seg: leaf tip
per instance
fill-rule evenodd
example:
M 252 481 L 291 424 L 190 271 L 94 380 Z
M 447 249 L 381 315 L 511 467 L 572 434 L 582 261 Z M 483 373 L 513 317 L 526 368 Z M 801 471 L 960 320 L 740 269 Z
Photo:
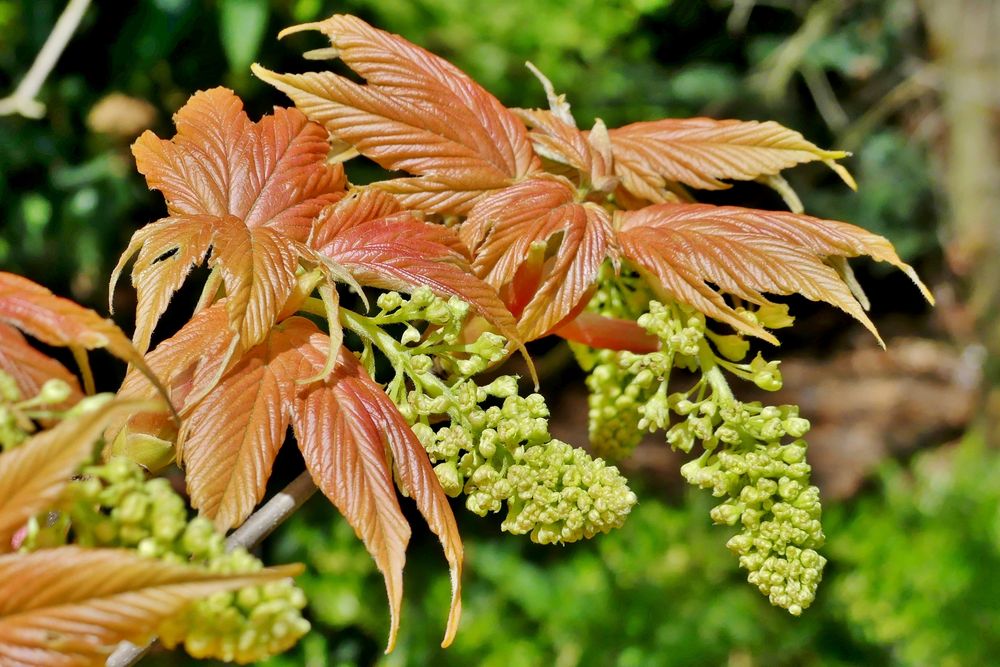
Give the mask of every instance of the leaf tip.
M 283 39 L 289 35 L 301 32 L 313 30 L 318 31 L 323 31 L 323 22 L 310 22 L 283 28 L 278 34 L 278 40 Z
M 858 188 L 856 181 L 847 169 L 843 166 L 834 161 L 837 158 L 827 158 L 822 161 L 840 177 L 843 181 L 851 190 L 856 192 Z M 843 157 L 847 157 L 851 155 L 850 153 L 843 152 Z

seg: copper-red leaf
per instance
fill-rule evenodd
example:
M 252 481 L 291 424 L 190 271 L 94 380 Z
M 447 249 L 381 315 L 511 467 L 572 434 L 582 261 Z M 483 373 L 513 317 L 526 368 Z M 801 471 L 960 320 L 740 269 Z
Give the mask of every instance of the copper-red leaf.
M 179 611 L 190 602 L 217 592 L 232 590 L 294 575 L 301 571 L 301 566 L 285 566 L 266 569 L 251 573 L 225 574 L 140 556 L 129 550 L 91 549 L 67 546 L 30 553 L 0 556 L 0 664 L 13 667 L 95 667 L 102 664 L 117 643 L 123 640 L 142 641 L 154 634 L 159 623 Z
M 77 378 L 62 364 L 32 347 L 18 330 L 11 326 L 0 323 L 0 370 L 12 376 L 22 396 L 29 397 L 36 395 L 46 381 L 50 379 L 57 379 L 66 383 L 71 391 L 65 404 L 72 404 L 79 400 L 82 396 Z
M 0 272 L 0 322 L 5 322 L 49 345 L 91 350 L 102 348 L 139 369 L 144 374 L 160 389 L 159 382 L 147 365 L 141 354 L 135 349 L 125 334 L 110 320 L 102 318 L 95 312 L 64 298 L 56 296 L 44 287 L 15 274 Z
M 516 322 L 497 294 L 496 290 L 473 273 L 464 245 L 454 231 L 443 226 L 423 222 L 408 212 L 384 213 L 392 208 L 385 200 L 389 196 L 372 189 L 346 199 L 326 212 L 318 221 L 317 251 L 347 269 L 361 284 L 407 292 L 424 285 L 440 296 L 455 296 L 470 304 L 475 311 L 496 327 L 499 332 L 518 345 L 521 341 Z M 381 215 L 375 219 L 365 219 L 364 215 Z
M 284 439 L 288 426 L 297 380 L 307 376 L 296 373 L 304 368 L 300 362 L 302 347 L 308 345 L 316 330 L 306 319 L 293 318 L 273 329 L 265 341 L 248 351 L 193 408 L 186 420 L 179 445 L 180 459 L 186 470 L 186 480 L 192 505 L 224 530 L 240 525 L 263 497 L 274 459 Z
M 460 612 L 460 582 L 463 551 L 453 515 L 424 449 L 396 408 L 383 391 L 365 372 L 354 356 L 345 349 L 333 374 L 324 382 L 301 389 L 294 405 L 292 424 L 298 443 L 314 480 L 356 530 L 385 577 L 392 618 L 388 649 L 394 645 L 398 626 L 402 592 L 402 572 L 409 529 L 399 508 L 393 487 L 392 462 L 404 490 L 416 503 L 431 529 L 439 536 L 451 568 L 453 589 L 452 606 L 444 643 L 450 643 L 457 628 Z M 301 348 L 305 364 L 315 369 L 324 366 L 328 341 L 316 331 L 311 346 Z
M 639 198 L 656 204 L 672 200 L 667 188 L 668 182 L 675 182 L 702 189 L 722 189 L 730 186 L 719 179 L 751 180 L 763 175 L 774 175 L 785 169 L 801 163 L 822 160 L 834 169 L 853 188 L 853 181 L 848 173 L 833 161 L 848 156 L 845 152 L 823 150 L 808 141 L 799 133 L 771 121 L 767 122 L 689 118 L 634 123 L 610 131 L 615 173 L 629 192 Z
M 531 291 L 532 297 L 519 315 L 521 333 L 527 341 L 547 334 L 582 306 L 596 278 L 597 271 L 609 252 L 611 233 L 607 212 L 595 205 L 576 202 L 574 187 L 564 179 L 538 179 L 524 181 L 487 197 L 472 210 L 460 233 L 474 255 L 473 269 L 497 290 L 508 286 L 514 281 L 520 268 L 534 255 L 551 256 L 545 269 L 537 273 L 539 280 Z M 559 244 L 554 251 L 546 247 L 553 243 Z
M 764 293 L 783 294 L 799 293 L 810 299 L 825 301 L 840 308 L 860 321 L 878 338 L 877 332 L 849 287 L 828 261 L 832 258 L 866 255 L 902 268 L 930 300 L 930 295 L 911 268 L 900 260 L 886 239 L 849 224 L 790 213 L 705 205 L 659 204 L 636 211 L 620 213 L 616 224 L 622 254 L 657 279 L 658 284 L 674 298 L 738 329 L 777 342 L 770 334 L 737 315 L 720 294 L 728 293 L 755 303 L 766 303 Z
M 132 147 L 139 168 L 152 188 L 163 192 L 171 216 L 137 232 L 112 275 L 112 288 L 122 267 L 136 251 L 142 249 L 131 278 L 139 293 L 136 341 L 142 350 L 148 345 L 149 335 L 175 290 L 183 283 L 191 267 L 202 262 L 211 247 L 211 264 L 221 272 L 228 292 L 231 326 L 240 333 L 245 349 L 262 340 L 288 295 L 297 263 L 295 244 L 306 241 L 311 232 L 313 220 L 322 208 L 342 197 L 345 183 L 342 167 L 325 164 L 329 147 L 325 131 L 295 109 L 279 109 L 254 124 L 244 113 L 241 101 L 230 90 L 219 88 L 196 93 L 176 115 L 177 134 L 172 140 L 161 140 L 147 130 Z
M 384 185 L 402 198 L 407 207 L 449 213 L 464 213 L 483 192 L 502 187 L 539 168 L 523 126 L 501 103 L 453 65 L 398 36 L 374 28 L 354 16 L 336 15 L 322 22 L 304 25 L 286 31 L 317 29 L 329 37 L 339 58 L 367 81 L 365 86 L 333 73 L 279 74 L 254 65 L 255 74 L 288 94 L 310 119 L 323 123 L 331 134 L 389 170 L 404 170 L 421 178 L 390 181 Z

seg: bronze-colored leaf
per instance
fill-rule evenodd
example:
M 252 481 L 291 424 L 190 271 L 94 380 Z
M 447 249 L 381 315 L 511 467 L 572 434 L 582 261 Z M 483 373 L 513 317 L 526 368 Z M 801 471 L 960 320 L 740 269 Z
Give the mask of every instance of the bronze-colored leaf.
M 878 338 L 877 332 L 849 287 L 830 263 L 833 258 L 865 255 L 898 266 L 910 276 L 928 299 L 932 297 L 911 268 L 900 260 L 886 239 L 849 224 L 790 213 L 705 205 L 662 204 L 619 214 L 616 223 L 622 254 L 656 278 L 656 282 L 673 297 L 737 329 L 777 343 L 772 334 L 740 317 L 722 298 L 722 292 L 759 304 L 768 303 L 763 293 L 784 294 L 798 293 L 810 299 L 828 302 L 855 317 Z
M 327 210 L 317 223 L 318 252 L 348 270 L 360 284 L 408 292 L 423 285 L 442 297 L 455 296 L 463 300 L 516 345 L 522 345 L 517 324 L 495 289 L 473 273 L 464 244 L 452 229 L 422 221 L 405 211 L 385 214 L 391 207 L 390 196 L 377 190 L 367 189 Z M 364 219 L 368 215 L 381 215 L 375 219 Z
M 132 147 L 139 168 L 152 188 L 163 192 L 171 216 L 137 232 L 112 275 L 112 290 L 122 268 L 136 251 L 142 250 L 131 275 L 138 292 L 136 343 L 144 350 L 150 334 L 172 295 L 184 281 L 192 266 L 201 263 L 211 247 L 211 265 L 220 271 L 229 297 L 231 326 L 240 334 L 245 349 L 261 341 L 289 294 L 297 262 L 294 246 L 310 237 L 313 220 L 322 208 L 342 198 L 345 182 L 342 166 L 325 164 L 329 147 L 325 131 L 294 109 L 279 109 L 254 124 L 244 113 L 240 99 L 224 87 L 196 93 L 176 115 L 177 134 L 172 140 L 161 140 L 147 130 Z
M 130 550 L 90 549 L 68 546 L 28 553 L 0 556 L 0 664 L 21 667 L 89 667 L 101 665 L 117 643 L 123 640 L 141 642 L 153 635 L 160 622 L 178 612 L 191 602 L 214 593 L 250 586 L 295 575 L 302 571 L 300 566 L 285 566 L 238 574 L 224 574 L 139 556 Z
M 185 468 L 187 485 L 192 504 L 203 515 L 213 520 L 219 529 L 226 530 L 241 524 L 263 497 L 275 457 L 284 440 L 297 387 L 297 380 L 306 378 L 301 349 L 318 330 L 304 318 L 291 318 L 273 329 L 266 340 L 243 355 L 238 362 L 191 411 L 185 422 L 178 448 L 180 461 Z
M 71 405 L 83 397 L 77 378 L 58 361 L 40 352 L 30 345 L 21 333 L 12 326 L 0 323 L 0 370 L 12 376 L 22 396 L 26 398 L 36 395 L 46 381 L 50 379 L 57 379 L 66 383 L 72 391 L 63 405 Z
M 483 192 L 503 187 L 539 168 L 522 124 L 497 100 L 453 65 L 396 35 L 378 30 L 354 16 L 336 15 L 322 22 L 303 25 L 284 31 L 319 30 L 329 37 L 338 57 L 367 81 L 365 86 L 333 73 L 279 74 L 254 65 L 254 74 L 286 93 L 309 118 L 323 124 L 336 139 L 350 145 L 385 168 L 405 171 L 422 178 L 390 181 L 383 185 L 400 197 L 406 207 L 445 213 L 465 213 Z
M 635 123 L 609 131 L 614 159 L 614 171 L 626 189 L 634 196 L 653 203 L 662 203 L 673 199 L 668 187 L 669 182 L 679 183 L 699 189 L 722 189 L 731 187 L 719 179 L 752 180 L 763 175 L 774 175 L 787 168 L 806 162 L 821 160 L 830 166 L 854 189 L 854 182 L 846 170 L 834 161 L 849 155 L 845 152 L 823 150 L 806 140 L 801 134 L 772 121 L 761 122 L 702 118 L 688 118 Z
M 341 511 L 363 541 L 385 577 L 392 619 L 387 651 L 395 644 L 402 597 L 402 571 L 410 530 L 400 510 L 393 486 L 392 462 L 402 488 L 415 502 L 431 528 L 439 537 L 451 568 L 453 597 L 444 644 L 450 643 L 457 629 L 461 609 L 460 584 L 463 550 L 453 515 L 425 451 L 406 422 L 384 392 L 365 372 L 354 356 L 345 350 L 333 375 L 324 382 L 302 389 L 294 404 L 293 427 L 299 445 L 313 478 L 324 493 Z M 321 368 L 325 362 L 325 336 L 315 335 L 311 346 L 302 348 L 304 360 L 314 368 Z
M 472 251 L 475 258 L 473 268 L 485 281 L 502 292 L 515 315 L 519 316 L 520 330 L 526 341 L 541 337 L 575 314 L 584 304 L 601 264 L 609 253 L 611 233 L 607 212 L 593 204 L 576 202 L 575 189 L 564 179 L 537 178 L 521 182 L 486 198 L 473 209 L 460 231 L 462 239 Z M 527 264 L 532 279 L 522 281 L 511 291 L 519 272 Z M 521 298 L 524 293 L 529 295 L 526 301 Z
M 49 345 L 90 350 L 100 348 L 107 349 L 110 353 L 136 367 L 162 392 L 161 386 L 141 355 L 133 346 L 126 335 L 110 320 L 102 318 L 95 312 L 64 298 L 56 296 L 46 288 L 25 278 L 10 273 L 0 272 L 0 322 L 5 322 Z

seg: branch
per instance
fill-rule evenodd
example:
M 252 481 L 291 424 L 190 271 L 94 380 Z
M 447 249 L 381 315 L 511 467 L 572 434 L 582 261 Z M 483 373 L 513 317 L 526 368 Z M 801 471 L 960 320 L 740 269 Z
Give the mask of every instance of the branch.
M 82 19 L 91 0 L 70 0 L 63 12 L 59 17 L 29 70 L 12 95 L 0 100 L 0 116 L 18 114 L 28 118 L 39 118 L 44 115 L 45 105 L 36 99 L 37 95 Z
M 317 489 L 309 472 L 305 471 L 301 474 L 254 513 L 226 539 L 226 552 L 241 546 L 249 549 L 270 535 L 278 526 L 292 515 Z M 137 662 L 151 649 L 155 642 L 155 638 L 143 646 L 121 641 L 116 649 L 107 659 L 106 667 L 129 667 Z

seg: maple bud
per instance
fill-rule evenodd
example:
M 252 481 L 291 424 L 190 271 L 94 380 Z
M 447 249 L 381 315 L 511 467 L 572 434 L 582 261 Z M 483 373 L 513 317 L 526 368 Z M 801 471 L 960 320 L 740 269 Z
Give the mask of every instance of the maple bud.
M 16 380 L 12 375 L 0 370 L 0 401 L 11 403 L 15 403 L 21 400 L 22 395 Z
M 31 399 L 32 405 L 41 405 L 62 403 L 68 399 L 73 392 L 69 384 L 63 380 L 54 378 L 45 381 L 37 395 Z

